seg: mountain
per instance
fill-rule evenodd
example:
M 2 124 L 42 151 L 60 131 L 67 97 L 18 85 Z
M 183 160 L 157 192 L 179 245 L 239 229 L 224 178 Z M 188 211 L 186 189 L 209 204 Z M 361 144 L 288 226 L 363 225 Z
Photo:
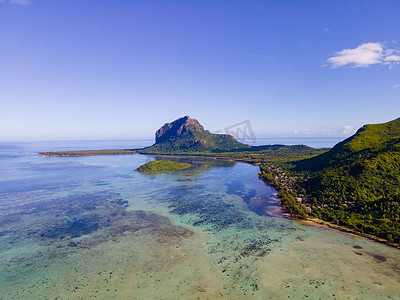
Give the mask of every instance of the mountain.
M 306 178 L 302 183 L 308 194 L 315 213 L 321 218 L 337 222 L 353 229 L 385 238 L 400 243 L 400 118 L 383 124 L 371 124 L 363 126 L 351 137 L 337 144 L 329 151 L 316 157 L 294 163 L 294 169 Z
M 160 129 L 156 131 L 155 136 L 155 140 L 156 144 L 159 144 L 168 141 L 169 139 L 182 137 L 182 135 L 189 134 L 193 135 L 199 132 L 205 131 L 203 126 L 195 119 L 191 119 L 189 116 L 185 116 L 172 122 L 173 123 L 167 123 L 163 125 Z
M 208 131 L 195 119 L 186 116 L 169 123 L 164 124 L 161 128 L 156 131 L 155 138 L 155 144 L 149 147 L 142 149 L 140 153 L 162 153 L 193 152 L 216 152 L 229 151 L 241 149 L 250 149 L 250 146 L 239 142 L 232 136 L 227 134 L 213 134 Z

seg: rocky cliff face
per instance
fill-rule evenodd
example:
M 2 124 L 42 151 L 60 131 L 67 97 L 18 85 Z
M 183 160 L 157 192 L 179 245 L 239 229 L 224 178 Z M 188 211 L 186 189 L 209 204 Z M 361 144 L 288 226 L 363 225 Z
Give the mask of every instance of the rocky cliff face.
M 156 140 L 156 144 L 164 142 L 170 139 L 180 137 L 184 134 L 188 133 L 189 134 L 193 134 L 197 132 L 203 132 L 204 130 L 203 126 L 195 119 L 191 119 L 188 115 L 184 117 L 176 120 L 171 123 L 167 123 L 162 126 L 155 134 Z
M 164 124 L 155 134 L 155 144 L 149 147 L 142 149 L 140 153 L 171 153 L 194 152 L 227 151 L 241 149 L 247 149 L 251 146 L 240 143 L 233 136 L 226 134 L 213 134 L 203 128 L 203 127 L 196 119 L 192 119 L 188 116 L 186 116 L 169 123 Z

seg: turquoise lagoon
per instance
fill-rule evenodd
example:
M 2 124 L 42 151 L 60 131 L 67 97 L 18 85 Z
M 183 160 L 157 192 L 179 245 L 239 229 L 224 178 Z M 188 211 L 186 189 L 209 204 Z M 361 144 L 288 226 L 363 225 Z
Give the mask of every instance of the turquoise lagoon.
M 87 142 L 19 143 L 0 143 L 0 299 L 400 299 L 400 251 L 369 240 L 284 218 L 275 196 L 275 191 L 257 178 L 258 168 L 247 164 L 194 157 L 168 157 L 179 161 L 190 161 L 192 168 L 155 175 L 142 174 L 132 170 L 157 157 L 144 155 L 47 158 L 36 155 L 40 151 L 83 149 L 130 148 L 148 145 L 149 141 L 122 142 L 118 141 Z

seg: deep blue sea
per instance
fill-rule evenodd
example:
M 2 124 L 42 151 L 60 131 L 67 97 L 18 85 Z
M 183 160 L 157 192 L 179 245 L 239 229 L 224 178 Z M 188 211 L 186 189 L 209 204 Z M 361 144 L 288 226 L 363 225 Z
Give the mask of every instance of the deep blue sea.
M 151 140 L 123 141 L 0 142 L 0 299 L 289 299 L 400 299 L 400 251 L 372 241 L 306 223 L 285 219 L 272 189 L 257 178 L 258 168 L 247 164 L 196 157 L 167 156 L 172 160 L 189 162 L 193 165 L 187 169 L 152 175 L 138 173 L 133 170 L 144 163 L 159 158 L 151 155 L 138 155 L 75 157 L 42 157 L 36 153 L 43 151 L 98 149 L 129 149 L 151 145 Z M 259 144 L 304 144 L 314 147 L 330 147 L 340 140 L 328 139 L 258 139 Z

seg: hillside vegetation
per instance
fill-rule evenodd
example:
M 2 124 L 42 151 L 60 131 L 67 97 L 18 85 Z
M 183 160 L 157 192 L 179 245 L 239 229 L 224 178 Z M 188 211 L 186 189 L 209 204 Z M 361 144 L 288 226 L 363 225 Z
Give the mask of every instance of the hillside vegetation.
M 139 168 L 135 169 L 135 171 L 143 172 L 147 173 L 152 172 L 160 172 L 176 170 L 187 168 L 191 166 L 191 164 L 185 163 L 176 162 L 160 160 L 155 160 L 157 161 L 151 161 L 140 166 Z
M 302 178 L 300 185 L 307 191 L 308 199 L 312 207 L 312 214 L 325 220 L 334 222 L 351 229 L 381 237 L 399 243 L 400 239 L 400 119 L 382 124 L 366 125 L 361 128 L 351 137 L 338 144 L 329 151 L 316 157 L 296 162 L 290 171 Z

